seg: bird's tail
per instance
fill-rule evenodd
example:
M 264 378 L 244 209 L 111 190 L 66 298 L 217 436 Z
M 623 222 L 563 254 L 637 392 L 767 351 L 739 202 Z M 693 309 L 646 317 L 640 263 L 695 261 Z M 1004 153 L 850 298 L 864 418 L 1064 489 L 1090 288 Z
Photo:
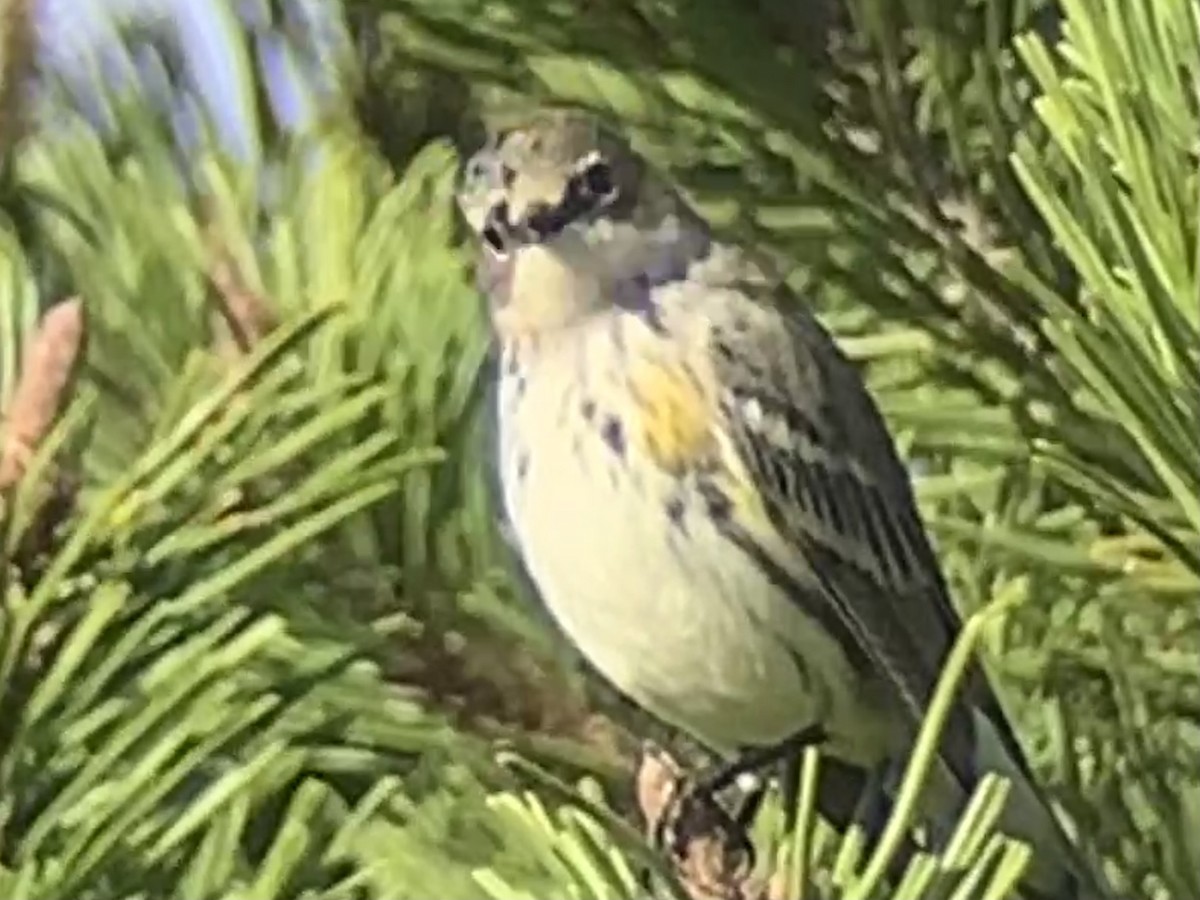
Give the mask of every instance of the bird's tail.
M 1027 843 L 1034 853 L 1026 880 L 1028 885 L 1049 900 L 1111 900 L 1113 895 L 1101 886 L 1100 879 L 1069 837 L 1044 793 L 1030 781 L 1027 767 L 1013 758 L 1011 749 L 988 716 L 976 708 L 974 715 L 976 771 L 980 776 L 990 772 L 1005 778 L 1011 785 L 1005 810 L 999 822 L 1001 831 Z

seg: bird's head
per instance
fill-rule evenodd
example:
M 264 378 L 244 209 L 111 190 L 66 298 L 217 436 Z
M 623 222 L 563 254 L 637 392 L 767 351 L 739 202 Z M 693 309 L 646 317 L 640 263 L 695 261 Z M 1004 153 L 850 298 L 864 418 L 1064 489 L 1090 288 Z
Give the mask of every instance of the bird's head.
M 498 136 L 465 163 L 457 198 L 464 217 L 481 242 L 481 282 L 493 300 L 492 308 L 505 307 L 532 327 L 557 325 L 616 301 L 624 284 L 639 279 L 656 282 L 686 274 L 686 261 L 707 250 L 707 229 L 667 184 L 617 136 L 584 113 L 555 111 L 544 113 Z

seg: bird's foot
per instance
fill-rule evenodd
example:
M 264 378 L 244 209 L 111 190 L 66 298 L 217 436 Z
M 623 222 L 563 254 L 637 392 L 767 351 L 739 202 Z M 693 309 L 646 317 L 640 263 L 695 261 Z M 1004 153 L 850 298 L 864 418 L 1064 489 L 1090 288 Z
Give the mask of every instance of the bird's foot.
M 767 769 L 774 767 L 799 754 L 808 747 L 823 743 L 829 737 L 823 726 L 812 724 L 774 744 L 744 749 L 733 761 L 722 764 L 698 779 L 698 787 L 713 795 L 723 792 L 746 776 L 762 776 Z
M 746 824 L 723 807 L 716 796 L 701 782 L 687 777 L 671 757 L 655 748 L 646 748 L 638 778 L 638 798 L 652 844 L 664 853 L 670 866 L 685 883 L 697 889 L 697 896 L 733 897 L 740 896 L 735 888 L 745 883 L 754 869 L 755 857 Z
M 689 779 L 669 756 L 650 746 L 645 750 L 638 785 L 639 802 L 646 818 L 649 835 L 654 846 L 666 852 L 676 866 L 695 856 L 699 847 L 712 867 L 721 869 L 726 875 L 739 871 L 750 872 L 754 866 L 754 851 L 748 832 L 764 798 L 766 789 L 765 770 L 799 754 L 804 748 L 826 740 L 824 728 L 815 726 L 806 728 L 773 745 L 748 749 L 739 754 L 737 759 Z M 727 807 L 720 799 L 734 785 L 742 787 L 739 797 Z
M 699 856 L 707 859 L 711 868 L 722 877 L 733 877 L 752 871 L 755 865 L 755 852 L 746 827 L 738 815 L 730 813 L 718 800 L 693 782 L 681 784 L 678 795 L 660 822 L 656 837 L 657 843 L 679 864 Z

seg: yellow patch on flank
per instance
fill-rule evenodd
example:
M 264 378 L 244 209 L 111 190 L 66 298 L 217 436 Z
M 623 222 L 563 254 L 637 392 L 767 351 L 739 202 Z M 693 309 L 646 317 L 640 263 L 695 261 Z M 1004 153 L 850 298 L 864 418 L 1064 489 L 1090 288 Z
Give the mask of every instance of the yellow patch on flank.
M 641 366 L 631 373 L 631 385 L 641 413 L 634 436 L 639 447 L 651 460 L 667 471 L 676 472 L 714 459 L 716 448 L 716 412 L 711 401 L 696 378 L 684 368 L 661 363 L 649 363 Z

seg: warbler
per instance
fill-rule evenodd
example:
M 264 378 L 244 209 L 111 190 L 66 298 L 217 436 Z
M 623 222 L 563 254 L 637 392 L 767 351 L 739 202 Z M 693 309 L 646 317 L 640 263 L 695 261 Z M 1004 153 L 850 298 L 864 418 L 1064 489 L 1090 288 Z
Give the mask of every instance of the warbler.
M 917 508 L 907 472 L 859 372 L 814 315 L 751 252 L 721 241 L 674 187 L 610 130 L 585 113 L 551 109 L 504 133 L 465 162 L 457 202 L 480 242 L 479 279 L 498 346 L 496 458 L 503 508 L 521 561 L 553 617 L 593 667 L 634 702 L 730 761 L 812 741 L 835 759 L 875 772 L 904 763 L 960 624 Z M 1075 896 L 1079 866 L 980 667 L 973 666 L 948 721 L 922 811 L 932 821 L 952 821 L 983 774 L 994 771 L 1013 782 L 1001 827 L 1036 848 L 1028 884 L 1053 897 Z

